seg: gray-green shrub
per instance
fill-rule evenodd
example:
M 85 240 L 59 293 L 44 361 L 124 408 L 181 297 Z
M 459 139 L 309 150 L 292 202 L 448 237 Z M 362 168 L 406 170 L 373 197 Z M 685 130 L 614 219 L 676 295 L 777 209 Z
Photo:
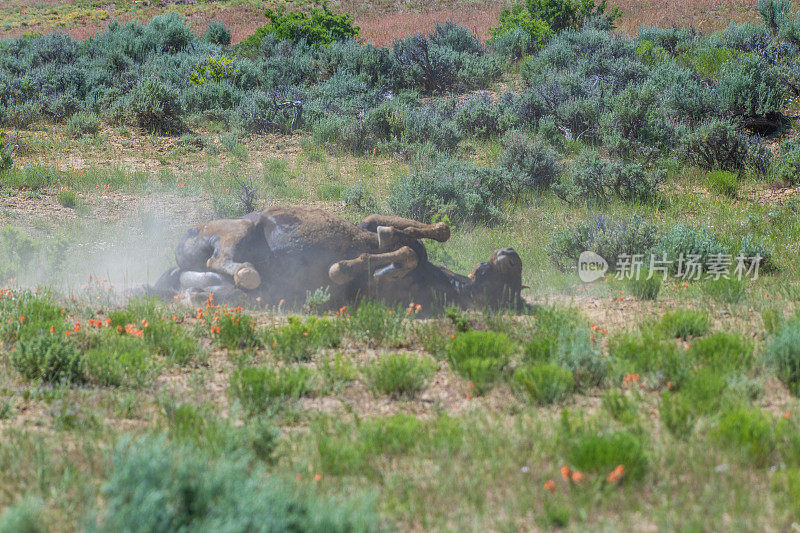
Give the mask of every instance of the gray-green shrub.
M 253 467 L 245 453 L 215 457 L 189 444 L 170 444 L 162 436 L 136 440 L 124 439 L 115 450 L 108 479 L 103 488 L 105 504 L 95 524 L 99 529 L 138 532 L 165 530 L 285 531 L 292 530 L 313 532 L 378 531 L 381 524 L 371 509 L 357 502 L 329 502 L 296 487 L 293 483 L 270 474 L 260 467 Z
M 454 159 L 439 157 L 398 180 L 393 186 L 391 194 L 387 201 L 390 208 L 396 214 L 418 220 L 429 221 L 435 216 L 441 217 L 445 216 L 454 223 L 465 222 L 470 223 L 499 221 L 503 216 L 500 206 L 505 183 L 503 172 L 497 169 L 480 167 Z
M 226 46 L 230 44 L 231 40 L 231 33 L 229 28 L 222 22 L 215 19 L 210 22 L 203 35 L 203 40 L 208 43 L 218 45 Z
M 778 377 L 793 394 L 800 394 L 800 320 L 795 319 L 782 324 L 768 339 L 764 353 L 764 360 L 775 372 Z
M 595 252 L 607 261 L 612 272 L 616 269 L 619 258 L 626 255 L 646 254 L 658 240 L 658 228 L 643 217 L 635 215 L 628 219 L 620 219 L 605 215 L 601 215 L 590 221 L 580 221 L 552 235 L 547 250 L 549 258 L 559 270 L 566 271 L 576 268 L 580 254 L 585 251 Z

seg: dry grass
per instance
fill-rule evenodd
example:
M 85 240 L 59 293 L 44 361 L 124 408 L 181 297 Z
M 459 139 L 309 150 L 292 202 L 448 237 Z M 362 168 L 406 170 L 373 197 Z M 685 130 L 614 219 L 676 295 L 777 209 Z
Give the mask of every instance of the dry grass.
M 186 5 L 150 6 L 125 2 L 93 2 L 87 5 L 55 0 L 14 0 L 0 8 L 0 37 L 11 37 L 33 32 L 45 32 L 58 28 L 79 39 L 105 29 L 109 21 L 115 19 L 122 21 L 136 20 L 145 21 L 168 10 L 180 13 L 187 18 L 195 31 L 201 33 L 212 19 L 219 19 L 231 28 L 233 43 L 239 42 L 264 23 L 263 6 L 258 2 L 234 2 L 222 0 Z M 362 38 L 379 45 L 388 45 L 395 39 L 422 32 L 429 32 L 437 22 L 453 21 L 475 30 L 482 39 L 487 39 L 491 28 L 495 26 L 500 12 L 509 2 L 479 1 L 436 1 L 423 4 L 384 2 L 361 3 L 349 1 L 334 3 L 334 8 L 350 12 L 361 29 Z M 669 27 L 673 25 L 684 26 L 690 25 L 703 32 L 712 32 L 725 27 L 730 23 L 756 19 L 756 0 L 667 0 L 660 2 L 645 0 L 620 0 L 609 3 L 622 9 L 623 17 L 619 23 L 620 31 L 633 35 L 641 25 Z

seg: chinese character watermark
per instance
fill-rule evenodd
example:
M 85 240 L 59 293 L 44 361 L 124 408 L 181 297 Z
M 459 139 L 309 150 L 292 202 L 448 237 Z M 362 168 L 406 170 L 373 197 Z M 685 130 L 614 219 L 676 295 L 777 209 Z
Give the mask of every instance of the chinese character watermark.
M 674 277 L 686 281 L 730 279 L 734 278 L 740 281 L 744 278 L 758 279 L 760 265 L 763 258 L 761 255 L 745 256 L 742 252 L 735 257 L 729 254 L 710 254 L 705 258 L 700 254 L 680 254 L 673 259 L 664 254 L 653 254 L 621 254 L 616 258 L 614 278 L 618 280 L 639 280 L 644 273 L 647 280 L 659 275 L 664 281 L 672 272 Z M 578 271 L 580 279 L 586 283 L 590 283 L 604 277 L 609 268 L 608 262 L 596 252 L 586 251 L 579 256 Z

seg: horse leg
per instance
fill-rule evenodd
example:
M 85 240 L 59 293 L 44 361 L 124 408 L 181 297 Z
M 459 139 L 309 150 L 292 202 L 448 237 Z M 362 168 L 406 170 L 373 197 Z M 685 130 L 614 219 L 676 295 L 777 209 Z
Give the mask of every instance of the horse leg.
M 178 264 L 182 270 L 193 271 L 199 271 L 205 268 L 218 274 L 228 275 L 232 277 L 236 286 L 246 289 L 256 289 L 261 283 L 260 276 L 251 263 L 245 262 L 241 263 L 234 261 L 237 246 L 246 238 L 255 227 L 254 222 L 246 219 L 212 221 L 190 231 L 181 242 L 176 253 Z
M 360 227 L 367 231 L 378 233 L 379 246 L 380 250 L 391 250 L 408 243 L 409 240 L 428 239 L 444 242 L 450 238 L 450 229 L 446 223 L 427 224 L 402 217 L 372 214 L 364 219 Z
M 401 278 L 418 266 L 418 259 L 416 253 L 409 246 L 405 246 L 393 252 L 374 254 L 362 254 L 356 259 L 340 261 L 333 264 L 329 270 L 329 276 L 332 282 L 338 285 L 343 285 L 353 280 L 357 277 L 371 272 L 375 277 Z

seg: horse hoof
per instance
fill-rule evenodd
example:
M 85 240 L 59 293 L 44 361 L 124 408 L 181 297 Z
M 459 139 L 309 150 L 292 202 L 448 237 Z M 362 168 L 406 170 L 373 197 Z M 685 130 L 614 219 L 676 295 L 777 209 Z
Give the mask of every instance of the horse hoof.
M 257 271 L 251 267 L 244 267 L 239 269 L 234 276 L 235 286 L 250 290 L 256 289 L 261 283 L 260 277 Z

